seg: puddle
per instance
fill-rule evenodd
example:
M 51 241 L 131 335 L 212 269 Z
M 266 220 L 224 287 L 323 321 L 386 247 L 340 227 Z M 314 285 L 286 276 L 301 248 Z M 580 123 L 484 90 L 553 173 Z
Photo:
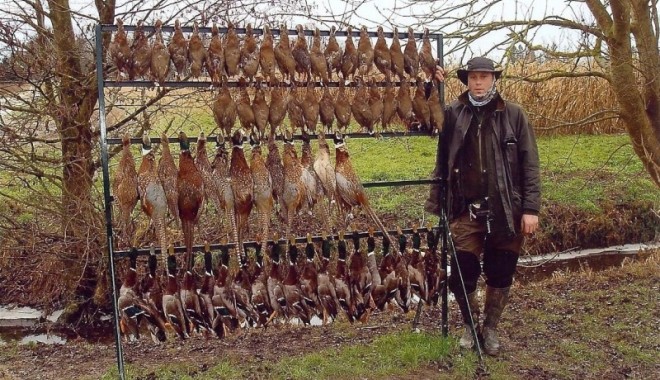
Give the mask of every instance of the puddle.
M 9 344 L 16 344 L 23 345 L 39 343 L 50 345 L 58 345 L 65 344 L 68 338 L 65 334 L 57 332 L 47 332 L 38 330 L 12 327 L 14 328 L 0 328 L 0 346 L 5 346 Z

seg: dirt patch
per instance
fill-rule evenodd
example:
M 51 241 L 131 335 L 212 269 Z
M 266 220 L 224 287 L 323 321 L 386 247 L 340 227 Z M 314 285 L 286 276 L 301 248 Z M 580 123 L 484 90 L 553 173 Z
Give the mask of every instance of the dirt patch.
M 547 379 L 570 378 L 590 379 L 653 378 L 660 367 L 656 353 L 660 346 L 657 334 L 657 308 L 660 271 L 660 252 L 655 252 L 641 262 L 625 261 L 622 266 L 599 272 L 584 268 L 578 272 L 561 272 L 547 280 L 524 285 L 514 284 L 511 303 L 501 322 L 501 337 L 505 350 L 499 358 L 486 358 L 486 369 L 494 377 Z M 327 326 L 306 327 L 282 325 L 262 330 L 244 330 L 223 340 L 194 337 L 184 342 L 173 339 L 158 347 L 146 339 L 134 344 L 123 344 L 127 367 L 136 366 L 150 375 L 142 378 L 157 379 L 159 371 L 170 366 L 183 365 L 191 378 L 206 378 L 205 373 L 222 361 L 228 361 L 253 379 L 271 378 L 272 365 L 282 359 L 313 353 L 321 349 L 338 349 L 371 342 L 378 337 L 395 331 L 410 331 L 413 312 L 403 315 L 399 312 L 389 311 L 374 315 L 368 323 L 351 325 L 342 320 Z M 79 339 L 60 346 L 33 345 L 27 346 L 11 346 L 0 353 L 0 379 L 94 379 L 102 377 L 116 365 L 115 348 L 113 342 L 95 343 Z M 393 379 L 410 379 L 463 378 L 465 372 L 459 367 L 465 353 L 457 350 L 444 360 L 424 364 L 408 373 L 387 378 Z M 422 331 L 437 332 L 440 326 L 440 308 L 425 308 L 420 319 Z M 456 335 L 460 325 L 455 304 L 450 302 L 450 334 Z M 477 378 L 489 378 L 483 374 Z

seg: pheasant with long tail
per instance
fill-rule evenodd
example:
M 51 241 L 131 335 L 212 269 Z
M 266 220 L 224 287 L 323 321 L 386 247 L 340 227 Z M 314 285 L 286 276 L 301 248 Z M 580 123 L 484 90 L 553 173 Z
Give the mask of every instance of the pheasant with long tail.
M 335 175 L 336 179 L 337 199 L 344 212 L 350 212 L 352 208 L 357 206 L 364 209 L 373 222 L 380 228 L 387 239 L 392 241 L 390 236 L 386 228 L 371 206 L 368 197 L 360 180 L 353 168 L 345 141 L 341 134 L 337 133 L 334 138 L 336 153 Z

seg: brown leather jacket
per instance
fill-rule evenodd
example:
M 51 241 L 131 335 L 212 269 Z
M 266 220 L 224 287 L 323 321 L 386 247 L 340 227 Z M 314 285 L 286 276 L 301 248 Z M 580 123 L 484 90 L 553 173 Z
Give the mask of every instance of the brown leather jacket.
M 488 204 L 493 219 L 491 224 L 493 233 L 511 235 L 519 233 L 521 214 L 538 214 L 540 207 L 540 180 L 538 151 L 532 127 L 528 123 L 527 115 L 519 105 L 504 100 L 498 95 L 496 99 L 498 103 L 493 116 L 485 121 L 492 129 L 488 161 Z M 459 173 L 456 164 L 464 139 L 473 116 L 466 91 L 455 101 L 445 108 L 445 121 L 442 135 L 439 140 L 435 169 L 432 178 L 447 178 L 448 189 L 447 194 L 447 216 L 450 221 L 463 213 L 467 209 L 460 187 Z M 425 206 L 427 211 L 437 215 L 441 215 L 441 184 L 433 184 Z

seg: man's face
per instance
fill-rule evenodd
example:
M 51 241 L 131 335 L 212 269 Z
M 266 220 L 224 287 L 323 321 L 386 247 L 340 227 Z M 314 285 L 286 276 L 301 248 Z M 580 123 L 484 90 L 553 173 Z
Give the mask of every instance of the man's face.
M 468 89 L 472 94 L 473 96 L 480 97 L 485 95 L 491 88 L 495 79 L 494 73 L 488 72 L 473 71 L 468 73 Z

